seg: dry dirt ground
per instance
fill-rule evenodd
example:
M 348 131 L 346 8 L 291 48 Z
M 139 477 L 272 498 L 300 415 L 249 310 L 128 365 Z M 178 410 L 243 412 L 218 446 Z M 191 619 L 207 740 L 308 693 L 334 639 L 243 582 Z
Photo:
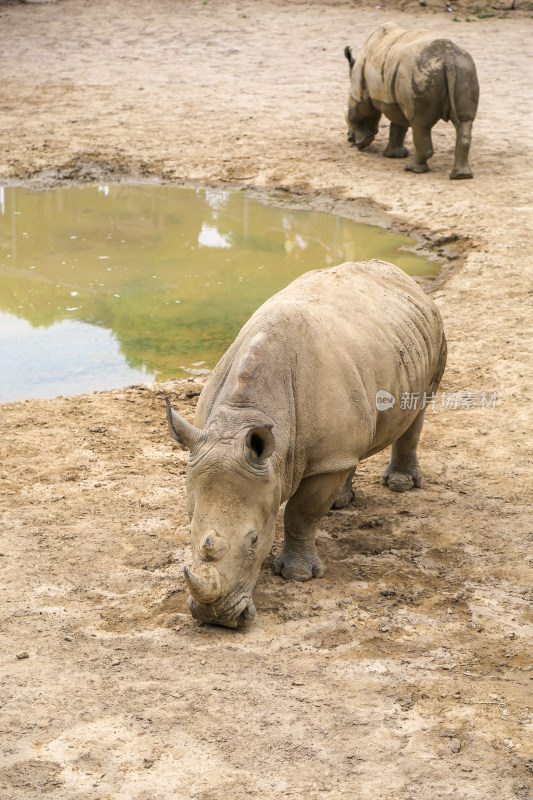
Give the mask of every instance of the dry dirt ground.
M 1 447 L 0 797 L 4 800 L 143 800 L 273 798 L 384 800 L 531 800 L 533 796 L 533 633 L 530 466 L 531 372 L 531 167 L 533 18 L 522 11 L 466 22 L 464 13 L 400 10 L 346 2 L 66 0 L 55 4 L 8 4 L 0 7 L 0 177 L 4 185 L 149 178 L 269 189 L 348 214 L 418 231 L 427 248 L 438 251 L 454 240 L 462 256 L 434 295 L 444 317 L 450 351 L 442 391 L 499 392 L 496 408 L 430 410 L 420 446 L 427 482 L 423 489 L 396 496 L 379 484 L 385 452 L 364 463 L 356 480 L 356 500 L 346 509 L 326 516 L 318 541 L 326 576 L 303 585 L 284 581 L 265 563 L 254 595 L 259 615 L 248 633 L 200 626 L 188 616 L 182 566 L 189 558 L 184 479 L 186 456 L 170 442 L 163 419 L 163 397 L 168 391 L 179 409 L 191 419 L 200 386 L 195 380 L 51 400 L 7 404 L 1 407 Z M 387 18 L 447 35 L 473 53 L 482 93 L 472 147 L 473 182 L 450 182 L 454 130 L 440 122 L 433 134 L 436 152 L 427 175 L 405 173 L 402 162 L 384 159 L 385 125 L 369 152 L 359 153 L 346 143 L 344 116 L 348 81 L 343 47 L 358 44 Z

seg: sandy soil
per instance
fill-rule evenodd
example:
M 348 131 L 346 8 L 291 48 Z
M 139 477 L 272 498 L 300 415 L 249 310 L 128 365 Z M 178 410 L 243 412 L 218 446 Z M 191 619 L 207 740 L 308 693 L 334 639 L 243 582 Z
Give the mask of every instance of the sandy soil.
M 11 800 L 51 797 L 63 800 L 279 798 L 385 800 L 530 800 L 533 796 L 533 712 L 531 494 L 527 482 L 531 444 L 530 280 L 532 51 L 533 20 L 527 14 L 453 22 L 454 13 L 385 10 L 346 2 L 207 2 L 69 0 L 43 5 L 9 3 L 0 8 L 0 178 L 4 184 L 153 178 L 274 190 L 351 215 L 417 231 L 425 247 L 439 251 L 455 240 L 463 257 L 434 295 L 442 311 L 449 341 L 449 362 L 441 390 L 499 393 L 497 407 L 429 411 L 420 449 L 426 487 L 398 497 L 379 484 L 386 453 L 371 458 L 360 470 L 353 504 L 326 517 L 317 545 L 327 567 L 324 579 L 303 585 L 284 581 L 265 564 L 256 590 L 257 621 L 246 634 L 200 626 L 188 616 L 182 567 L 189 557 L 184 481 L 186 455 L 172 445 L 165 429 L 162 398 L 166 392 L 190 419 L 201 387 L 196 380 L 3 406 L 0 466 L 2 609 L 0 632 L 0 797 Z M 419 176 L 404 172 L 402 163 L 381 158 L 387 129 L 365 154 L 346 144 L 344 117 L 347 88 L 344 44 L 357 45 L 386 18 L 429 28 L 467 47 L 477 63 L 482 92 L 472 151 L 473 182 L 449 182 L 454 140 L 452 126 L 437 125 L 431 173 Z

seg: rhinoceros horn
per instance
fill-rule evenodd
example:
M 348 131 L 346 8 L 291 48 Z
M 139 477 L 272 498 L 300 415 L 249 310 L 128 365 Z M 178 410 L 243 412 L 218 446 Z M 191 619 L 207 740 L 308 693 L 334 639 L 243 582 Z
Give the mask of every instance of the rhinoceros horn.
M 202 565 L 195 576 L 185 565 L 184 570 L 185 578 L 189 589 L 193 597 L 198 601 L 205 604 L 214 603 L 220 596 L 222 592 L 220 575 L 217 569 L 211 565 Z
M 199 550 L 201 557 L 207 561 L 215 561 L 220 559 L 225 553 L 228 550 L 229 544 L 227 539 L 219 535 L 214 531 L 209 531 L 202 539 L 199 545 Z
M 201 430 L 188 422 L 173 410 L 167 396 L 166 400 L 167 408 L 167 420 L 170 433 L 172 437 L 185 448 L 190 449 L 197 443 L 201 435 Z

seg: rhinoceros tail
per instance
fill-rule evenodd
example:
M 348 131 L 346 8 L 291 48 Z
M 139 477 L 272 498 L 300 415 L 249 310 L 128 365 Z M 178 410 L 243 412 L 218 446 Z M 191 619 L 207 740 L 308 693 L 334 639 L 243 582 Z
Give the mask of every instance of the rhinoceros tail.
M 350 46 L 346 46 L 344 50 L 344 54 L 349 63 L 350 73 L 352 69 L 355 62 L 355 60 L 353 56 L 352 51 Z
M 452 55 L 448 53 L 445 60 L 445 73 L 448 93 L 449 105 L 449 113 L 445 113 L 443 117 L 445 122 L 451 120 L 455 125 L 458 121 L 457 112 L 455 103 L 456 81 L 456 67 L 455 60 Z

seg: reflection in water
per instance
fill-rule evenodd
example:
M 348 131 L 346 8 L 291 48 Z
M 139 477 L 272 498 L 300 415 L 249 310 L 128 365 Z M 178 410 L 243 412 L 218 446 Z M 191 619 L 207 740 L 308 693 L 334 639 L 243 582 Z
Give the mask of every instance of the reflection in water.
M 0 326 L 2 346 L 9 354 L 9 358 L 0 355 L 1 370 L 0 401 L 23 397 L 40 398 L 53 397 L 61 394 L 90 392 L 108 385 L 112 377 L 115 386 L 150 380 L 151 376 L 143 369 L 135 370 L 128 366 L 117 345 L 113 334 L 104 329 L 76 321 L 65 320 L 58 324 L 45 328 L 40 328 L 38 336 L 29 322 L 11 315 L 0 313 Z
M 292 212 L 258 203 L 237 192 L 162 186 L 99 186 L 35 192 L 21 189 L 0 189 L 0 355 L 0 400 L 67 394 L 114 387 L 143 380 L 178 376 L 181 368 L 201 363 L 212 368 L 248 317 L 267 298 L 306 270 L 374 257 L 392 260 L 411 274 L 435 274 L 438 265 L 397 249 L 413 243 L 408 239 L 327 214 L 315 212 Z
M 198 238 L 198 243 L 200 246 L 209 247 L 229 248 L 232 246 L 230 234 L 225 234 L 223 235 L 219 233 L 216 227 L 203 223 Z

